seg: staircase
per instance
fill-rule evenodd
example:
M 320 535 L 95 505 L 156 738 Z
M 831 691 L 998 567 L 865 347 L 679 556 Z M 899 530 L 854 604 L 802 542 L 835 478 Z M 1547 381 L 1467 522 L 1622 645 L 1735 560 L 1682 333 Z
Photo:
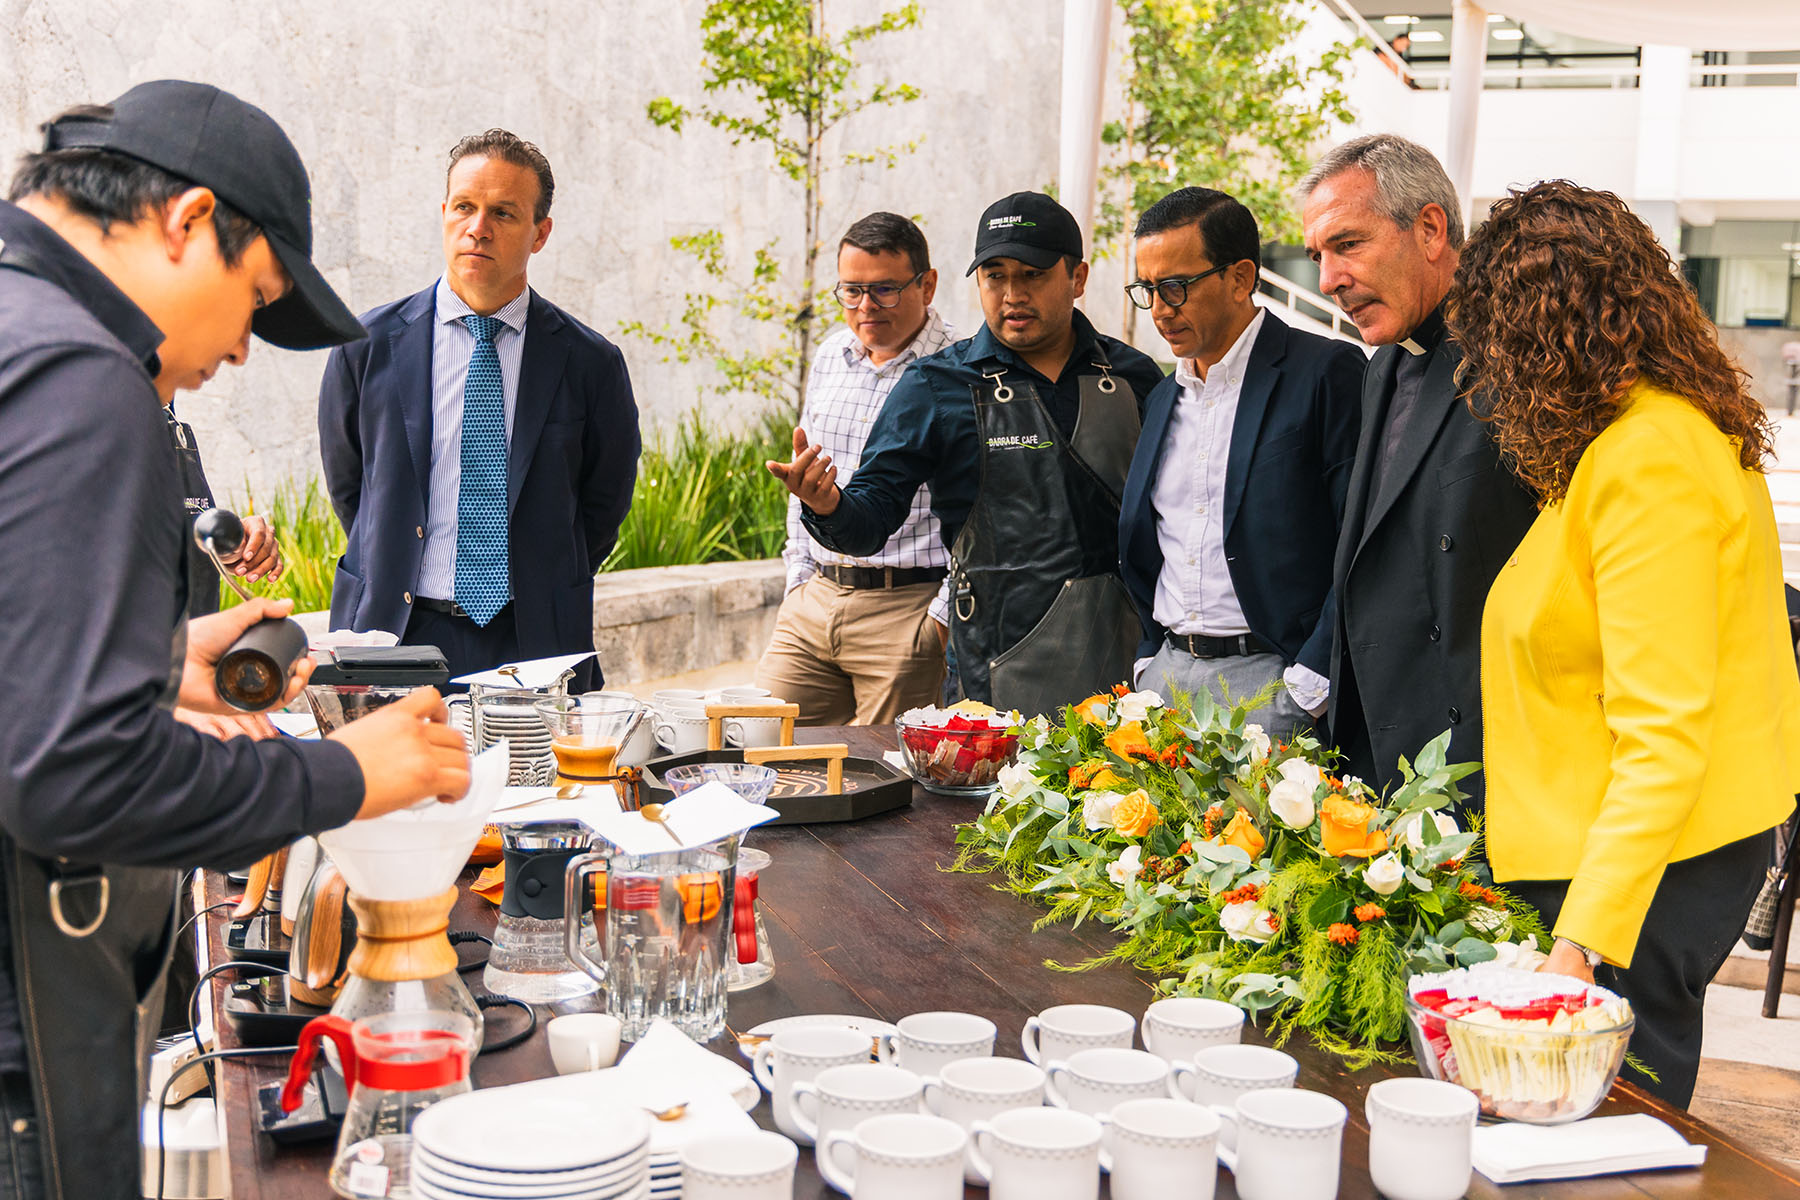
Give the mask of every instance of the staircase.
M 1258 270 L 1261 283 L 1256 299 L 1261 305 L 1291 326 L 1356 345 L 1367 354 L 1373 354 L 1373 348 L 1363 343 L 1355 327 L 1332 301 L 1263 266 Z

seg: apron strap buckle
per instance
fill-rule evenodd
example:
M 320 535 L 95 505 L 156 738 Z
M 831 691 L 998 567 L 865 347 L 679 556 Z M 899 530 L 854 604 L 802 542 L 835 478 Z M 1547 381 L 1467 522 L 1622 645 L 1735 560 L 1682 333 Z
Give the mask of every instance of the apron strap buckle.
M 110 882 L 102 869 L 95 867 L 76 872 L 62 873 L 51 879 L 48 885 L 49 910 L 54 924 L 65 935 L 74 939 L 84 939 L 96 933 L 107 916 L 110 899 Z M 97 885 L 98 889 L 97 912 L 90 922 L 79 926 L 69 920 L 63 909 L 62 898 L 66 886 Z
M 1091 364 L 1102 372 L 1102 376 L 1096 386 L 1099 391 L 1104 394 L 1110 394 L 1117 390 L 1117 383 L 1111 375 L 1108 362 L 1102 359 Z
M 1004 369 L 991 374 L 985 371 L 982 372 L 983 377 L 994 383 L 993 399 L 999 403 L 1007 403 L 1013 400 L 1015 393 L 1004 381 Z

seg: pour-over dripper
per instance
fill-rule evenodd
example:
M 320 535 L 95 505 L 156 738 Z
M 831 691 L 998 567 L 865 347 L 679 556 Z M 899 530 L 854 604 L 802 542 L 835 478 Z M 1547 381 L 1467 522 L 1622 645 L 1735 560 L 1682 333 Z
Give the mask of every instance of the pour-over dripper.
M 584 784 L 615 781 L 619 776 L 616 761 L 621 747 L 631 738 L 650 710 L 639 701 L 612 693 L 591 692 L 576 696 L 557 697 L 538 701 L 534 707 L 552 735 L 552 747 L 558 763 L 559 782 Z

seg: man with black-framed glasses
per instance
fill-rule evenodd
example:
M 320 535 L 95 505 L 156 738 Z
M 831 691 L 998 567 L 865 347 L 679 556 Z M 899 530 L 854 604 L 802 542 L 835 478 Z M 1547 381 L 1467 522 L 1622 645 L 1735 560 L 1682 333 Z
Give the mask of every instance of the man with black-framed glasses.
M 799 707 L 801 724 L 882 724 L 908 709 L 936 702 L 944 673 L 948 622 L 947 555 L 928 487 L 920 486 L 901 526 L 874 554 L 842 555 L 816 542 L 802 523 L 800 501 L 790 494 L 787 519 L 786 592 L 773 636 L 756 672 L 756 683 Z M 937 283 L 925 237 L 914 222 L 896 214 L 876 211 L 852 224 L 839 243 L 835 294 L 847 325 L 823 341 L 810 374 L 800 426 L 810 444 L 825 448 L 846 482 L 859 465 L 869 431 L 893 387 L 911 363 L 949 346 L 954 332 L 931 306 Z
M 1278 738 L 1308 728 L 1326 708 L 1333 619 L 1331 568 L 1358 436 L 1363 355 L 1355 346 L 1288 327 L 1255 304 L 1261 246 L 1255 218 L 1240 202 L 1215 189 L 1180 188 L 1144 211 L 1135 230 L 1137 278 L 1126 289 L 1133 303 L 1147 311 L 1177 359 L 1176 371 L 1152 392 L 1123 498 L 1120 525 L 1121 572 L 1144 627 L 1137 672 L 1142 686 L 1245 698 L 1269 692 L 1250 718 Z

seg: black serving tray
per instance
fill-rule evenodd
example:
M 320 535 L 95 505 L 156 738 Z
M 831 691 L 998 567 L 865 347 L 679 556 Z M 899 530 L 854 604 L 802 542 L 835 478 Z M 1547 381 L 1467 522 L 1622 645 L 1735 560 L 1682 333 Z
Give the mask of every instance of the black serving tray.
M 770 825 L 790 825 L 854 821 L 911 805 L 914 780 L 879 759 L 847 757 L 843 761 L 843 793 L 826 792 L 828 763 L 824 760 L 795 760 L 769 763 L 779 772 L 775 787 L 766 804 L 782 814 Z M 666 768 L 697 763 L 743 763 L 744 757 L 741 748 L 698 751 L 652 759 L 646 766 L 642 786 L 644 803 L 666 803 L 673 799 L 673 792 L 661 783 L 660 772 Z

